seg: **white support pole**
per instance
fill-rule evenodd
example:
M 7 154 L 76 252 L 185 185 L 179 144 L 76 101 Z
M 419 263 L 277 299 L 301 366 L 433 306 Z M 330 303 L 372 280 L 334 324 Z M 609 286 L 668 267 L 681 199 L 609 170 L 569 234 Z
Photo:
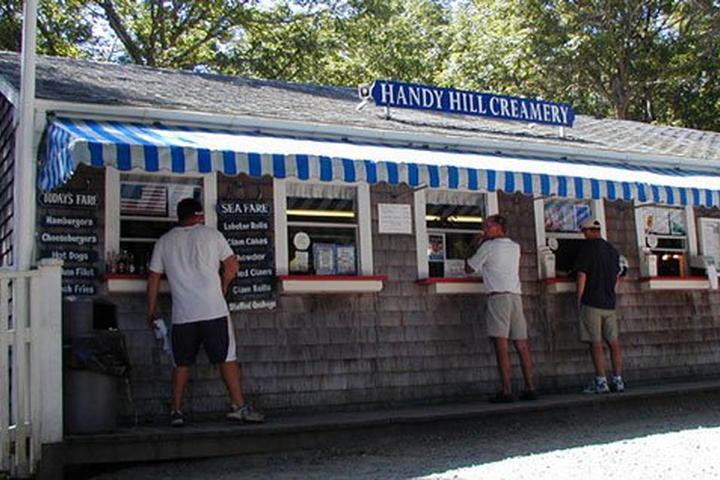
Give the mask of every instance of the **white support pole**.
M 44 259 L 39 262 L 38 270 L 39 274 L 32 278 L 30 296 L 35 299 L 30 305 L 31 323 L 31 355 L 33 384 L 32 411 L 32 430 L 34 465 L 40 458 L 42 443 L 59 443 L 63 437 L 62 343 L 62 295 L 61 291 L 62 261 L 55 259 Z
M 429 277 L 428 244 L 428 239 L 426 213 L 427 204 L 426 193 L 426 189 L 415 190 L 413 199 L 414 203 L 413 207 L 414 213 L 416 249 L 416 255 L 418 271 L 418 279 L 425 279 Z
M 372 275 L 374 270 L 373 262 L 371 209 L 370 186 L 366 183 L 360 183 L 357 188 L 357 198 L 359 238 L 359 271 L 360 275 Z
M 32 262 L 35 230 L 35 186 L 36 164 L 33 154 L 33 144 L 35 88 L 36 41 L 37 19 L 37 0 L 26 0 L 24 4 L 22 48 L 22 61 L 19 121 L 16 132 L 14 178 L 14 219 L 15 223 L 14 242 L 14 263 L 17 269 L 21 271 L 28 270 Z
M 275 250 L 276 275 L 287 275 L 289 271 L 289 253 L 286 204 L 287 205 L 286 183 L 284 179 L 273 179 L 274 220 Z

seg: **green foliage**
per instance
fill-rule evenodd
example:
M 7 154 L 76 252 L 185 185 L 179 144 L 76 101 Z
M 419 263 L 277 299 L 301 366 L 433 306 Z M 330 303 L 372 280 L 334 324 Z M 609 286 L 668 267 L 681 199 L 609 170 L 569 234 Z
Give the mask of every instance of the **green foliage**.
M 112 30 L 124 47 L 127 61 L 148 66 L 187 69 L 213 65 L 215 56 L 224 42 L 230 41 L 250 15 L 253 0 L 166 0 L 162 1 L 148 0 L 93 0 L 104 16 Z
M 84 0 L 40 0 L 38 7 L 38 22 L 37 26 L 38 34 L 38 52 L 46 54 L 60 56 L 80 56 L 84 54 L 81 45 L 92 36 L 92 23 L 86 15 L 82 14 L 86 8 Z M 0 3 L 0 50 L 19 51 L 21 47 L 23 4 L 23 0 L 6 0 Z
M 241 37 L 222 58 L 222 68 L 233 73 L 247 76 L 329 84 L 352 85 L 378 78 L 390 78 L 408 81 L 431 82 L 442 67 L 447 50 L 444 31 L 449 22 L 449 13 L 440 3 L 430 0 L 355 0 L 347 2 L 313 2 L 301 9 L 287 3 L 278 4 L 271 10 L 257 13 L 255 21 L 247 25 Z
M 122 52 L 113 59 L 150 66 L 199 70 L 252 77 L 349 86 L 379 78 L 444 85 L 573 103 L 579 113 L 720 130 L 720 5 L 714 0 L 277 0 L 271 2 L 256 0 L 40 0 L 38 51 L 55 55 L 80 56 L 91 54 L 104 59 L 97 45 L 111 43 Z M 0 2 L 0 49 L 19 50 L 22 0 Z

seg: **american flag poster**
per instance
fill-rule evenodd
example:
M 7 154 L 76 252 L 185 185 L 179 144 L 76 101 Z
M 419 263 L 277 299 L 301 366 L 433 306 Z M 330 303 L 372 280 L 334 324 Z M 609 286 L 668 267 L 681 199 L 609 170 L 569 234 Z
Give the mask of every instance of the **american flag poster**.
M 122 183 L 120 195 L 121 199 L 120 205 L 121 209 L 121 215 L 152 216 L 168 216 L 167 186 L 159 184 Z

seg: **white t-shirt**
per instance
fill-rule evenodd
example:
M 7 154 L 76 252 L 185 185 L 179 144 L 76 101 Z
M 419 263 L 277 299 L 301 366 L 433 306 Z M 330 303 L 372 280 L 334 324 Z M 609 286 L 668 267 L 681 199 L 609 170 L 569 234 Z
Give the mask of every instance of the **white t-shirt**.
M 520 248 L 518 244 L 506 237 L 500 237 L 484 241 L 472 257 L 467 260 L 469 266 L 482 275 L 487 292 L 498 292 L 521 293 L 521 285 L 519 277 Z
M 172 324 L 179 324 L 218 318 L 229 315 L 228 307 L 223 295 L 219 271 L 221 262 L 234 254 L 227 241 L 220 232 L 204 225 L 197 224 L 188 227 L 179 226 L 174 228 L 160 238 L 155 245 L 149 268 L 153 272 L 167 275 L 172 297 Z

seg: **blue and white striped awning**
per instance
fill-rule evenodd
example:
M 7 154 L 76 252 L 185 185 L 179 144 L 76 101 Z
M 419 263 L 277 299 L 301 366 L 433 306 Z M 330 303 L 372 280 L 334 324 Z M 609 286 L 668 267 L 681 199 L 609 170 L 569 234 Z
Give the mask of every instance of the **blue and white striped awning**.
M 38 179 L 42 190 L 54 189 L 68 179 L 79 164 L 115 167 L 122 171 L 138 170 L 152 172 L 164 171 L 180 174 L 191 172 L 205 173 L 215 171 L 230 175 L 244 173 L 254 177 L 268 175 L 278 178 L 294 178 L 302 180 L 407 184 L 411 186 L 426 185 L 431 188 L 516 192 L 576 198 L 639 200 L 674 205 L 720 206 L 720 175 L 707 171 L 627 165 L 598 162 L 560 161 L 487 155 L 471 153 L 354 144 L 345 142 L 306 140 L 242 134 L 230 131 L 118 122 L 55 118 L 48 127 L 46 160 Z

